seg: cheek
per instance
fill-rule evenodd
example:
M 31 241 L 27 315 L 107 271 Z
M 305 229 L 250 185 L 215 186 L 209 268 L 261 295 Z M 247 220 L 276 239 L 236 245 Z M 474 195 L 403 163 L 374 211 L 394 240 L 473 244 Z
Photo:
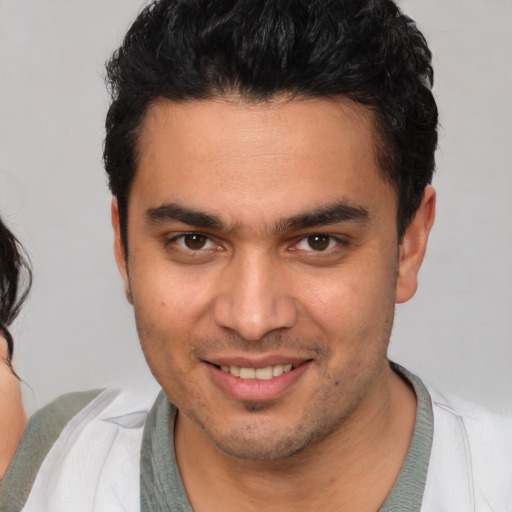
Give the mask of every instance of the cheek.
M 198 318 L 208 310 L 211 299 L 210 287 L 198 276 L 192 272 L 172 269 L 165 265 L 152 264 L 140 265 L 135 264 L 130 269 L 130 287 L 135 306 L 146 316 L 151 318 L 157 324 L 164 323 L 173 324 L 177 329 L 181 325 L 186 325 L 191 322 L 197 322 Z
M 189 368 L 194 359 L 190 351 L 194 338 L 209 335 L 211 312 L 211 287 L 206 286 L 204 280 L 185 272 L 173 272 L 165 265 L 134 265 L 130 275 L 130 284 L 137 330 L 144 354 L 151 369 L 159 381 L 172 381 L 177 385 L 176 378 L 179 368 Z
M 391 268 L 372 268 L 369 264 L 361 271 L 357 268 L 340 269 L 338 273 L 323 281 L 321 285 L 317 283 L 311 283 L 303 289 L 308 292 L 303 295 L 303 306 L 309 316 L 330 338 L 351 339 L 357 338 L 359 342 L 366 338 L 374 339 L 377 333 L 390 332 L 393 318 L 394 306 L 395 277 Z

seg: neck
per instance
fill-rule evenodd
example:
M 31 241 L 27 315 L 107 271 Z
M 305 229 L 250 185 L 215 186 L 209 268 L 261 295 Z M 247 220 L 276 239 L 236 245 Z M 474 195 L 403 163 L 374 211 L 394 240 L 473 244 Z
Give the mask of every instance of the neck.
M 391 489 L 405 458 L 414 427 L 416 402 L 413 390 L 386 365 L 372 387 L 358 406 L 335 431 L 298 454 L 286 459 L 265 461 L 237 459 L 218 449 L 198 427 L 182 415 L 178 416 L 175 433 L 176 456 L 185 487 L 194 511 L 221 510 L 228 512 L 241 510 L 248 511 L 280 510 L 297 512 L 314 510 L 335 511 L 374 511 L 378 509 Z

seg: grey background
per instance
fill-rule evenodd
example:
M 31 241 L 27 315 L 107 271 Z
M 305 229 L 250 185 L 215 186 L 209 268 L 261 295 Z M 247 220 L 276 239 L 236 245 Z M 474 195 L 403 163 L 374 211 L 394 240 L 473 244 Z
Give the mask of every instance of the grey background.
M 139 0 L 0 0 L 0 212 L 28 249 L 36 277 L 31 297 L 14 329 L 18 370 L 23 379 L 26 404 L 30 411 L 63 392 L 101 386 L 128 387 L 141 390 L 154 384 L 140 351 L 131 311 L 125 300 L 113 258 L 109 211 L 110 200 L 101 161 L 104 118 L 108 101 L 102 78 L 104 63 L 141 7 Z M 398 307 L 390 349 L 391 356 L 439 388 L 455 391 L 496 409 L 512 409 L 512 200 L 511 144 L 512 82 L 512 1 L 506 0 L 402 0 L 399 5 L 416 20 L 427 37 L 435 56 L 436 80 L 435 91 L 441 114 L 440 146 L 435 184 L 438 192 L 437 218 L 416 296 L 411 302 Z

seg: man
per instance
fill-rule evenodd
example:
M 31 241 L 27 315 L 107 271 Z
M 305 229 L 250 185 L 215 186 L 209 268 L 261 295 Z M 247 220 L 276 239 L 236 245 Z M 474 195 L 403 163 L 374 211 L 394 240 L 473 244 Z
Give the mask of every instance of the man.
M 139 510 L 222 511 L 239 510 L 475 511 L 511 510 L 511 423 L 426 389 L 420 379 L 388 361 L 386 355 L 396 303 L 412 298 L 434 218 L 435 194 L 431 186 L 436 144 L 437 110 L 431 93 L 432 75 L 429 50 L 417 27 L 390 1 L 246 1 L 166 0 L 152 3 L 141 13 L 107 67 L 113 100 L 106 121 L 105 162 L 113 195 L 112 212 L 116 258 L 135 317 L 143 351 L 162 391 L 148 414 L 124 396 L 108 390 L 64 397 L 33 417 L 0 493 L 7 510 Z

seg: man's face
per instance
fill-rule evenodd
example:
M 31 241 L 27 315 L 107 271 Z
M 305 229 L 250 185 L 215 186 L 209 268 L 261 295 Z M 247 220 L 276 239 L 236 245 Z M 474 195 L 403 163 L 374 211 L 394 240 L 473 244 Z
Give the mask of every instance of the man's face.
M 117 259 L 134 307 L 142 347 L 150 368 L 172 402 L 179 408 L 179 421 L 198 427 L 223 451 L 241 458 L 274 459 L 289 456 L 339 428 L 358 411 L 372 410 L 387 379 L 386 351 L 393 321 L 400 257 L 396 228 L 396 196 L 391 186 L 384 181 L 376 163 L 371 115 L 362 107 L 346 102 L 321 99 L 277 101 L 270 105 L 220 99 L 177 103 L 162 101 L 155 104 L 146 117 L 139 142 L 139 165 L 129 196 L 128 223 L 129 258 L 124 260 L 114 203 Z

